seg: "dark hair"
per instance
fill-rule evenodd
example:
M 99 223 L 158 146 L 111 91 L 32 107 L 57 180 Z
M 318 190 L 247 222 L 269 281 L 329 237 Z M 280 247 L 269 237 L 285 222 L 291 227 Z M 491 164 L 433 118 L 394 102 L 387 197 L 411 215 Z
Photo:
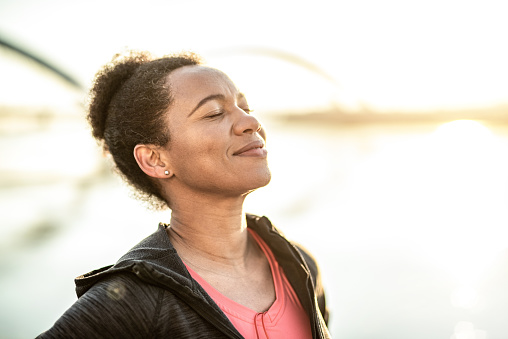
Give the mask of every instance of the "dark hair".
M 197 55 L 190 53 L 183 53 L 154 59 L 148 52 L 131 51 L 124 54 L 118 54 L 113 57 L 112 61 L 101 68 L 96 75 L 90 93 L 88 120 L 92 127 L 92 134 L 112 156 L 118 171 L 125 180 L 137 190 L 137 197 L 149 203 L 153 208 L 160 209 L 167 207 L 167 203 L 162 196 L 157 182 L 144 173 L 137 164 L 133 154 L 134 147 L 138 144 L 151 144 L 164 147 L 170 140 L 168 127 L 165 122 L 165 113 L 172 102 L 172 98 L 167 80 L 168 74 L 178 68 L 189 65 L 198 65 L 202 63 Z

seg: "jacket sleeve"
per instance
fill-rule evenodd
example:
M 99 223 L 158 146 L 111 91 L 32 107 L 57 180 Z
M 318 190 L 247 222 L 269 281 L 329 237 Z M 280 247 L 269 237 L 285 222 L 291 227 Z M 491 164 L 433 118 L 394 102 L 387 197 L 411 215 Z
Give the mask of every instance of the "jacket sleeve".
M 326 300 L 325 293 L 321 278 L 319 265 L 315 259 L 310 253 L 309 251 L 299 244 L 294 244 L 299 251 L 307 264 L 309 268 L 312 279 L 314 285 L 314 289 L 320 311 L 323 318 L 327 326 L 328 325 L 329 315 L 329 311 L 326 304 Z
M 133 338 L 150 337 L 157 317 L 157 301 L 162 290 L 155 293 L 149 289 L 156 288 L 145 284 L 141 285 L 134 279 L 127 274 L 113 276 L 101 281 L 96 284 L 76 301 L 56 322 L 50 329 L 36 337 L 41 339 L 52 338 Z

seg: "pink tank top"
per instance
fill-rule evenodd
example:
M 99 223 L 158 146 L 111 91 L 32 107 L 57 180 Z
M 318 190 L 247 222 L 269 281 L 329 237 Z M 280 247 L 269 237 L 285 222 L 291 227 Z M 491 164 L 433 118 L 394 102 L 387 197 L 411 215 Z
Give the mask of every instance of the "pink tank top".
M 281 338 L 304 339 L 312 338 L 309 319 L 298 298 L 292 287 L 288 281 L 282 269 L 278 264 L 271 250 L 261 238 L 253 231 L 248 229 L 251 234 L 265 254 L 270 266 L 274 283 L 276 296 L 276 300 L 266 312 L 258 313 L 226 297 L 206 282 L 202 277 L 186 265 L 189 272 L 193 278 L 197 281 L 216 303 L 227 316 L 238 331 L 247 339 L 253 339 L 264 338 L 277 339 Z

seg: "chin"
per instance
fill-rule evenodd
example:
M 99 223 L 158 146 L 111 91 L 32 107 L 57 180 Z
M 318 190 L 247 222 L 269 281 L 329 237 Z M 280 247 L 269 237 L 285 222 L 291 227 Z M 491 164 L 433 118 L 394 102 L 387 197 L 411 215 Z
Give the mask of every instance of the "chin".
M 271 180 L 271 174 L 270 170 L 267 169 L 267 171 L 264 183 L 262 186 L 259 187 L 263 187 L 269 184 Z
M 260 175 L 254 186 L 255 186 L 254 189 L 257 189 L 265 186 L 268 185 L 271 180 L 271 173 L 269 169 L 266 169 L 266 171 Z
M 268 169 L 262 173 L 258 173 L 258 175 L 252 176 L 248 179 L 251 179 L 243 182 L 243 190 L 242 188 L 243 194 L 241 195 L 245 195 L 250 193 L 269 184 L 271 180 L 271 174 L 269 170 Z

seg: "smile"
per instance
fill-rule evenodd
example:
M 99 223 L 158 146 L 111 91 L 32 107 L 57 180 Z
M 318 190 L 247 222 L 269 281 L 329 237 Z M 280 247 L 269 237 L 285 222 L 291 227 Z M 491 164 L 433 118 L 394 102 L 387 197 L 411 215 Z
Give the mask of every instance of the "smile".
M 243 156 L 260 157 L 264 157 L 267 155 L 267 151 L 262 140 L 258 140 L 248 144 L 237 151 L 232 155 L 237 156 Z

